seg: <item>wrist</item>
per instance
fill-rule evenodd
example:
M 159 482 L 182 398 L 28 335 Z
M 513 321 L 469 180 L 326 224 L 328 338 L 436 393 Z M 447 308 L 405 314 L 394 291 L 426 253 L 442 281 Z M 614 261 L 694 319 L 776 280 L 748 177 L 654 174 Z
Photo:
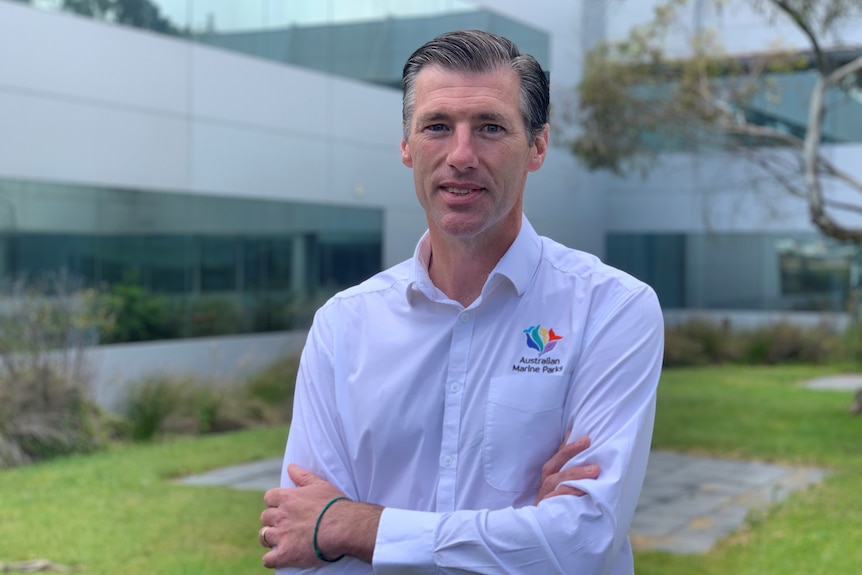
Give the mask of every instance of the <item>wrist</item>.
M 316 551 L 320 552 L 327 560 L 332 561 L 344 555 L 354 556 L 370 564 L 372 559 L 380 517 L 384 508 L 379 506 L 345 499 L 336 501 L 323 513 L 318 524 Z

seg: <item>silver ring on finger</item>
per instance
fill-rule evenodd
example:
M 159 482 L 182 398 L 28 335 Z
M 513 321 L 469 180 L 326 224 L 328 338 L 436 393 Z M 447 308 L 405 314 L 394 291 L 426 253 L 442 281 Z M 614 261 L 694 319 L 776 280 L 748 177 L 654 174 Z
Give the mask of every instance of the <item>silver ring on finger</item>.
M 269 544 L 266 538 L 267 532 L 270 526 L 265 526 L 260 529 L 258 533 L 258 537 L 260 544 L 264 547 L 271 548 L 273 545 Z

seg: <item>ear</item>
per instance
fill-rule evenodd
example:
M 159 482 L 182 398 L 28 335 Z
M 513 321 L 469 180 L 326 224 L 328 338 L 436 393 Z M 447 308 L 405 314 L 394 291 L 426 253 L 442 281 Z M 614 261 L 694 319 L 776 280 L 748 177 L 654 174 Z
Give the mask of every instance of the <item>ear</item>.
M 401 156 L 402 162 L 406 167 L 411 168 L 413 167 L 413 163 L 412 156 L 410 152 L 408 142 L 404 139 L 402 139 L 400 147 L 401 152 Z
M 536 171 L 542 166 L 547 153 L 549 142 L 549 124 L 545 124 L 541 132 L 536 137 L 531 152 L 531 156 L 528 162 L 527 167 L 528 171 Z

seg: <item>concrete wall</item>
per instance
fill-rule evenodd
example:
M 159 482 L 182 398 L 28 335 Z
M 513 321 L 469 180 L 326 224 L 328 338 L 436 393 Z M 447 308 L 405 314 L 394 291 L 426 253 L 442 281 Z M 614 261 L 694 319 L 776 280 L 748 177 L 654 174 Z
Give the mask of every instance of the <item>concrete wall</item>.
M 189 339 L 176 341 L 150 342 L 101 346 L 89 349 L 86 353 L 87 366 L 92 370 L 94 377 L 93 395 L 97 403 L 106 409 L 114 411 L 121 408 L 128 388 L 132 383 L 148 376 L 169 373 L 173 375 L 191 375 L 215 386 L 235 383 L 259 370 L 283 356 L 301 351 L 307 335 L 305 331 Z

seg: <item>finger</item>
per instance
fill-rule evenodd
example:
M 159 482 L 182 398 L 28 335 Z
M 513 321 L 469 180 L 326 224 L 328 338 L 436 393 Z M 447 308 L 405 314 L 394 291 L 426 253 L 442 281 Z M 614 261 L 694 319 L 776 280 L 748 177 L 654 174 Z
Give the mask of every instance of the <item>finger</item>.
M 262 559 L 262 563 L 264 567 L 271 569 L 278 567 L 278 550 L 273 549 L 263 555 Z
M 264 495 L 264 502 L 267 507 L 278 507 L 284 499 L 288 492 L 290 488 L 274 488 L 267 491 Z
M 570 443 L 567 443 L 561 446 L 559 452 L 569 456 L 569 459 L 589 448 L 591 444 L 591 439 L 587 436 L 583 436 Z
M 599 467 L 595 465 L 583 465 L 581 466 L 574 466 L 543 478 L 541 485 L 534 504 L 537 504 L 552 494 L 561 487 L 569 487 L 560 485 L 566 481 L 598 478 L 600 471 Z M 583 495 L 583 491 L 577 490 L 579 495 Z
M 561 446 L 551 459 L 546 462 L 542 469 L 542 474 L 543 480 L 551 475 L 559 472 L 566 463 L 578 454 L 587 449 L 590 445 L 590 439 L 585 436 L 570 443 L 567 443 Z
M 563 495 L 583 496 L 587 494 L 579 489 L 570 486 L 564 485 L 560 485 L 556 489 L 545 496 L 542 500 L 543 501 L 550 498 Z
M 272 548 L 273 544 L 267 539 L 268 531 L 272 528 L 269 526 L 263 526 L 258 532 L 258 540 L 260 544 L 264 547 L 268 548 Z
M 260 520 L 261 525 L 265 526 L 268 525 L 276 525 L 278 521 L 279 516 L 279 512 L 277 507 L 269 507 L 261 513 Z
M 600 468 L 596 465 L 583 465 L 570 467 L 553 475 L 554 479 L 559 483 L 572 480 L 591 479 L 596 479 L 600 473 Z
M 293 463 L 290 463 L 287 468 L 288 475 L 297 487 L 304 487 L 319 482 L 324 482 L 323 479 L 311 472 L 304 469 Z

